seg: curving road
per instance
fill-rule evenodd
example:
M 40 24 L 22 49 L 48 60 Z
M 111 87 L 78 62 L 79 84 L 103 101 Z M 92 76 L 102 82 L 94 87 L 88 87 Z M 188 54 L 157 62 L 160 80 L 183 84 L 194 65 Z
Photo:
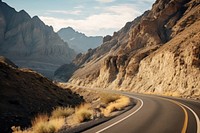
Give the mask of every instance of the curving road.
M 137 103 L 135 107 L 128 111 L 104 123 L 87 130 L 83 133 L 200 133 L 200 125 L 199 121 L 200 115 L 200 103 L 198 102 L 188 100 L 178 99 L 170 97 L 163 97 L 150 95 L 146 95 L 130 93 L 124 93 L 123 94 L 127 95 L 135 99 L 136 99 Z

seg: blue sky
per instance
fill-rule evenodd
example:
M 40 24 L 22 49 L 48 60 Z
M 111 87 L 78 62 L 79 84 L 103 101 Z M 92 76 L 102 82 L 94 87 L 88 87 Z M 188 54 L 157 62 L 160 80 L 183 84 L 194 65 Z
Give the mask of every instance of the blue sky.
M 55 32 L 61 28 L 70 26 L 77 30 L 86 34 L 90 36 L 100 35 L 104 36 L 109 34 L 112 35 L 114 31 L 118 31 L 120 29 L 124 26 L 126 22 L 131 21 L 136 17 L 142 14 L 146 10 L 150 9 L 155 0 L 2 0 L 18 11 L 23 9 L 29 13 L 32 17 L 36 15 L 40 17 L 41 20 L 45 22 L 45 24 L 53 26 Z

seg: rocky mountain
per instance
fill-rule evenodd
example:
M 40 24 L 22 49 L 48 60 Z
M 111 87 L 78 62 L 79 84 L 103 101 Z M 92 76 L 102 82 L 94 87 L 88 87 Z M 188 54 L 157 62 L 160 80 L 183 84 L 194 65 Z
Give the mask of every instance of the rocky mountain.
M 79 95 L 74 93 L 69 89 L 63 90 L 65 89 L 60 88 L 51 82 L 51 81 L 37 73 L 31 70 L 27 69 L 20 69 L 13 63 L 4 57 L 0 57 L 0 98 L 1 96 L 0 103 L 0 132 L 11 132 L 11 126 L 18 126 L 25 127 L 29 126 L 31 121 L 37 114 L 46 113 L 51 113 L 52 109 L 58 106 L 74 106 L 79 104 L 84 101 Z
M 45 75 L 46 76 L 51 78 L 54 72 L 59 66 L 71 61 L 75 56 L 75 52 L 69 47 L 67 43 L 62 40 L 53 30 L 53 28 L 46 25 L 36 16 L 32 18 L 23 10 L 18 12 L 13 8 L 9 6 L 4 2 L 0 1 L 0 54 L 12 60 L 16 64 L 20 67 L 27 67 L 37 71 Z
M 103 37 L 101 36 L 89 36 L 89 37 L 82 33 L 76 31 L 72 28 L 70 27 L 66 27 L 68 28 L 63 28 L 61 29 L 57 32 L 60 37 L 65 41 L 68 42 L 69 46 L 70 47 L 76 51 L 78 53 L 84 53 L 88 51 L 88 49 L 92 48 L 92 49 L 97 47 L 101 45 L 103 42 Z
M 113 36 L 108 36 L 104 39 L 104 43 L 98 48 L 88 51 L 86 54 L 78 55 L 73 63 L 80 68 L 72 74 L 74 75 L 70 78 L 70 83 L 86 86 L 115 89 L 120 89 L 142 93 L 149 93 L 176 96 L 199 98 L 200 94 L 200 40 L 200 0 L 157 0 L 153 5 L 151 10 L 147 11 L 142 15 L 131 22 L 129 22 L 119 31 L 114 33 Z

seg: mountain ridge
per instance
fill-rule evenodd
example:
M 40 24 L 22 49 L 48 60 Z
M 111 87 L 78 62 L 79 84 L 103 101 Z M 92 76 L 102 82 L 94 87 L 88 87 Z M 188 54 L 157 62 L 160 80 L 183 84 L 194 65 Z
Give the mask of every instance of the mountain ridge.
M 147 11 L 141 16 L 132 21 L 127 23 L 120 31 L 114 33 L 112 37 L 111 37 L 99 47 L 89 51 L 85 54 L 79 55 L 73 62 L 76 66 L 80 66 L 78 70 L 74 72 L 69 82 L 83 86 L 117 89 L 143 93 L 187 97 L 198 98 L 200 95 L 198 79 L 200 79 L 199 74 L 199 64 L 200 60 L 199 55 L 199 37 L 200 23 L 199 25 L 200 18 L 199 14 L 200 8 L 199 0 L 185 0 L 181 1 L 177 0 L 169 0 L 165 1 L 157 0 L 153 5 L 151 10 Z
M 0 23 L 0 36 L 1 34 L 0 41 L 0 54 L 10 59 L 20 67 L 27 67 L 37 71 L 41 73 L 50 78 L 52 77 L 53 73 L 58 67 L 60 65 L 71 62 L 73 58 L 77 55 L 73 49 L 69 48 L 68 44 L 61 39 L 58 34 L 53 31 L 53 28 L 46 25 L 40 20 L 38 16 L 34 16 L 32 19 L 26 11 L 22 10 L 18 12 L 13 8 L 3 2 L 0 2 L 0 17 L 2 21 Z M 46 64 L 55 64 L 54 66 Z M 34 63 L 36 62 L 40 62 L 40 64 Z
M 103 37 L 101 36 L 87 36 L 83 33 L 76 31 L 71 27 L 66 27 L 68 28 L 63 28 L 61 29 L 57 32 L 60 37 L 65 41 L 68 42 L 69 46 L 74 49 L 78 53 L 83 53 L 88 51 L 88 49 L 92 48 L 92 49 L 97 47 L 101 45 L 103 41 Z

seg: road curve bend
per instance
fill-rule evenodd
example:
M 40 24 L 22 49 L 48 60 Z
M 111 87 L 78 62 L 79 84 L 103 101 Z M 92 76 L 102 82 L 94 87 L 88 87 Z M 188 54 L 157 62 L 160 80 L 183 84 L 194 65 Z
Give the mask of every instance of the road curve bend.
M 172 98 L 173 97 L 165 97 L 150 95 L 137 94 L 133 93 L 123 92 L 116 92 L 121 93 L 137 100 L 136 106 L 124 113 L 106 122 L 85 131 L 83 133 L 123 133 L 121 132 L 128 133 L 200 133 L 200 125 L 199 121 L 200 115 L 200 103 L 198 102 L 188 100 Z

